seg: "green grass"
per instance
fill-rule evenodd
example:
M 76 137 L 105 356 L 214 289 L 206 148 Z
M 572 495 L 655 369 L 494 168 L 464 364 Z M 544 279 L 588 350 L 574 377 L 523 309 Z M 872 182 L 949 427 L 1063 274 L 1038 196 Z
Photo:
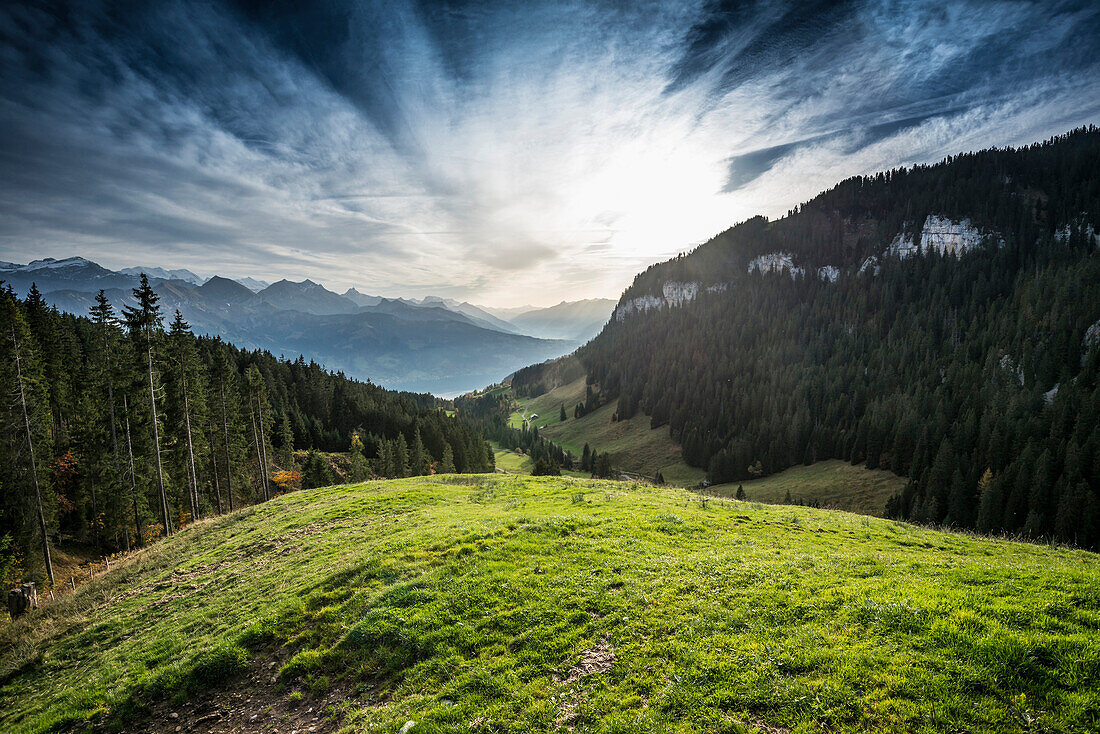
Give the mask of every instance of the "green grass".
M 530 474 L 533 467 L 534 463 L 529 456 L 493 445 L 494 450 L 495 464 L 498 468 L 511 474 Z
M 533 422 L 542 434 L 580 457 L 586 442 L 600 453 L 609 452 L 616 468 L 653 477 L 660 471 L 667 483 L 679 486 L 693 486 L 705 479 L 706 471 L 683 463 L 680 446 L 671 439 L 667 426 L 651 430 L 649 417 L 638 415 L 628 420 L 615 422 L 611 420 L 616 408 L 614 401 L 579 419 L 573 418 L 573 408 L 585 399 L 585 382 L 583 378 L 531 399 L 518 399 L 519 409 L 510 415 L 510 425 L 521 428 L 524 415 L 538 414 L 539 418 Z M 560 422 L 560 408 L 564 403 L 568 420 Z
M 489 444 L 493 447 L 496 467 L 510 474 L 519 474 L 530 475 L 534 467 L 534 461 L 527 455 L 503 448 L 494 443 Z M 585 479 L 589 474 L 567 470 L 562 470 L 562 475 Z
M 712 486 L 709 492 L 734 497 L 738 486 L 744 486 L 747 500 L 781 504 L 789 492 L 793 502 L 813 501 L 823 507 L 846 510 L 863 514 L 881 516 L 888 498 L 902 491 L 907 480 L 885 470 L 871 470 L 838 460 L 826 460 L 807 466 L 798 466 L 762 479 Z
M 1090 553 L 938 532 L 852 514 L 715 499 L 704 506 L 683 490 L 615 482 L 495 475 L 426 477 L 296 492 L 222 518 L 202 521 L 139 555 L 60 601 L 0 630 L 0 731 L 37 732 L 108 720 L 128 730 L 140 727 L 145 706 L 226 685 L 241 669 L 281 649 L 289 657 L 271 688 L 312 708 L 331 690 L 343 691 L 338 707 L 347 731 L 394 732 L 411 719 L 417 732 L 551 732 L 570 725 L 583 732 L 742 732 L 764 727 L 799 732 L 1082 732 L 1100 729 L 1100 557 Z

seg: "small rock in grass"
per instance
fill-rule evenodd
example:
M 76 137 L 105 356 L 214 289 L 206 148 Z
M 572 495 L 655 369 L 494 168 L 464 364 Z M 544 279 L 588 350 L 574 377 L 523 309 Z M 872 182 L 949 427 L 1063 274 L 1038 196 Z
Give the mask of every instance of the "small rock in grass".
M 399 734 L 406 734 L 416 726 L 416 722 L 412 720 L 408 720 L 402 727 L 399 732 Z

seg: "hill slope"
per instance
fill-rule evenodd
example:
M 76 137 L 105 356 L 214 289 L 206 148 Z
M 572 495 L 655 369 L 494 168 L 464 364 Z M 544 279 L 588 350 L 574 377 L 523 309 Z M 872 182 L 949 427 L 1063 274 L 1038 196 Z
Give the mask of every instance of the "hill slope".
M 1100 726 L 1100 558 L 1088 553 L 947 534 L 841 513 L 713 500 L 704 508 L 678 490 L 611 482 L 490 476 L 440 476 L 297 492 L 240 512 L 197 524 L 0 632 L 0 729 L 32 733 L 88 721 L 167 731 L 181 728 L 279 730 L 310 726 L 332 732 L 334 716 L 352 731 L 396 731 L 409 720 L 413 732 L 526 731 L 576 727 L 583 731 L 906 731 L 1087 731 Z
M 706 469 L 712 483 L 739 481 L 828 457 L 885 468 L 913 480 L 890 503 L 890 514 L 923 522 L 1062 539 L 1091 547 L 1100 543 L 1100 238 L 1100 129 L 1088 128 L 1029 148 L 980 151 L 935 164 L 847 180 L 775 221 L 755 217 L 688 253 L 638 274 L 600 335 L 576 352 L 586 374 L 617 417 L 669 431 L 689 465 Z M 511 386 L 519 395 L 533 395 L 557 385 L 544 365 L 517 371 Z

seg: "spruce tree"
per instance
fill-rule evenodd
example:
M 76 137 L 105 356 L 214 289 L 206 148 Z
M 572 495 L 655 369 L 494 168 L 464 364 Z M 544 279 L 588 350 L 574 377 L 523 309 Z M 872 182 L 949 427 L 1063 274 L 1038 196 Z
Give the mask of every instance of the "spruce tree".
M 276 455 L 276 459 L 284 469 L 292 469 L 295 467 L 294 450 L 294 436 L 288 413 L 284 412 L 280 421 L 278 434 L 280 445 L 279 450 Z
M 101 288 L 96 297 L 96 304 L 90 308 L 90 316 L 99 334 L 99 342 L 101 349 L 100 374 L 105 393 L 111 443 L 111 459 L 117 495 L 120 499 L 126 496 L 124 480 L 125 474 L 121 467 L 121 457 L 119 445 L 114 388 L 114 367 L 112 359 L 112 346 L 118 326 L 118 320 L 114 309 Z M 129 535 L 127 526 L 123 525 L 127 549 L 129 545 Z
M 369 478 L 369 469 L 367 461 L 364 455 L 364 448 L 363 443 L 358 432 L 353 432 L 349 448 L 349 480 L 355 482 L 363 481 Z
M 151 419 L 151 427 L 155 470 L 164 532 L 166 536 L 171 535 L 172 529 L 161 456 L 159 419 L 157 409 L 158 376 L 154 363 L 154 346 L 162 329 L 162 318 L 158 296 L 149 284 L 147 277 L 143 272 L 140 277 L 140 286 L 132 290 L 137 306 L 124 306 L 124 317 L 138 352 L 144 358 L 146 370 Z
M 184 470 L 187 480 L 188 496 L 192 519 L 197 520 L 201 513 L 194 433 L 192 427 L 193 414 L 196 419 L 196 426 L 201 424 L 203 390 L 199 384 L 199 366 L 189 325 L 178 310 L 169 329 L 170 381 L 172 388 L 168 393 L 175 399 L 168 404 L 175 403 L 178 430 L 183 440 L 179 442 L 184 454 Z
M 399 433 L 395 442 L 393 452 L 394 472 L 394 476 L 399 477 L 409 477 L 409 452 L 407 442 L 403 434 Z
M 271 498 L 268 481 L 268 468 L 266 458 L 266 435 L 264 430 L 263 411 L 263 400 L 264 394 L 263 379 L 255 365 L 251 365 L 246 372 L 245 379 L 247 387 L 248 407 L 252 425 L 253 441 L 261 490 L 261 495 L 265 501 Z
M 237 435 L 237 416 L 234 408 L 239 400 L 236 394 L 236 373 L 231 365 L 226 350 L 218 350 L 213 361 L 214 381 L 217 385 L 217 401 L 220 406 L 220 422 L 221 428 L 220 437 L 223 443 L 226 471 L 226 492 L 229 510 L 234 511 L 234 501 L 232 475 L 235 463 L 234 458 L 235 453 L 233 436 Z
M 449 443 L 444 445 L 443 456 L 440 462 L 439 469 L 439 473 L 449 474 L 455 472 L 454 455 L 453 451 Z
M 431 458 L 424 445 L 419 428 L 414 430 L 412 445 L 409 450 L 410 475 L 415 476 L 426 475 L 430 473 Z

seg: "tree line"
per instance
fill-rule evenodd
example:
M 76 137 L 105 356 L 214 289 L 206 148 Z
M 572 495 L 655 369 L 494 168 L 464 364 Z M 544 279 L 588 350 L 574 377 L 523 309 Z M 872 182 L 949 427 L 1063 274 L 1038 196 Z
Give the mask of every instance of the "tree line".
M 0 577 L 53 577 L 50 549 L 63 537 L 89 543 L 104 551 L 128 550 L 172 533 L 193 520 L 266 500 L 298 483 L 314 487 L 341 479 L 411 476 L 439 472 L 482 472 L 493 470 L 493 454 L 475 426 L 446 414 L 435 396 L 391 391 L 335 373 L 301 357 L 291 362 L 265 352 L 241 350 L 216 338 L 194 335 L 178 311 L 166 323 L 157 296 L 144 275 L 133 292 L 135 304 L 117 311 L 101 291 L 87 317 L 62 313 L 47 304 L 34 286 L 23 300 L 9 287 L 0 290 L 0 495 Z M 323 452 L 340 452 L 345 471 L 341 474 Z M 294 451 L 309 450 L 300 463 Z

